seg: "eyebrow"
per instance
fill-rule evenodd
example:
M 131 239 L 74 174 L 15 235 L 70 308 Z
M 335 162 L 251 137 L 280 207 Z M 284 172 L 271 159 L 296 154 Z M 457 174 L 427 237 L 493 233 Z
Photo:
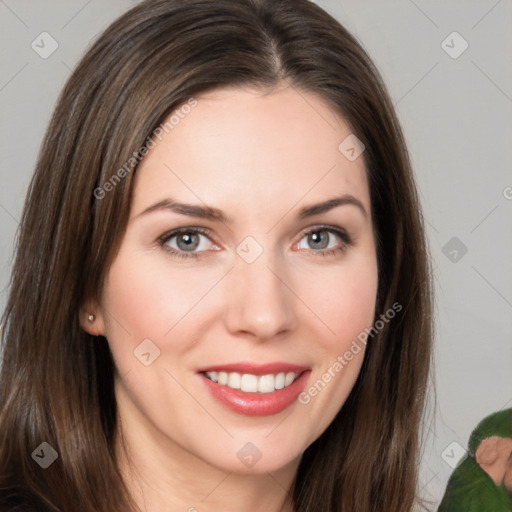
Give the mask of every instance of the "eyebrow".
M 232 224 L 234 220 L 219 209 L 213 207 L 189 204 L 178 202 L 171 198 L 167 198 L 147 208 L 137 215 L 136 218 L 150 213 L 155 211 L 168 210 L 178 214 L 216 221 L 226 224 Z M 345 194 L 313 205 L 303 207 L 298 213 L 297 218 L 301 220 L 310 217 L 327 212 L 339 206 L 351 205 L 356 207 L 365 217 L 369 216 L 362 202 L 355 197 L 349 194 Z

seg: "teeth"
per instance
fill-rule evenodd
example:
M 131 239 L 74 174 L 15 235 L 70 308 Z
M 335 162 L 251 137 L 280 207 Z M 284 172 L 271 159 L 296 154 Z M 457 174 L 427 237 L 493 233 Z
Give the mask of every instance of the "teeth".
M 297 378 L 298 374 L 293 372 L 273 374 L 258 376 L 250 374 L 242 374 L 234 372 L 205 372 L 205 375 L 212 381 L 229 387 L 233 389 L 239 389 L 245 392 L 249 392 L 270 393 L 288 386 Z
M 212 380 L 214 382 L 218 382 L 218 372 L 207 372 L 206 374 L 210 380 Z
M 274 375 L 263 375 L 265 376 L 261 376 L 258 380 L 258 386 L 257 391 L 261 393 L 267 393 L 275 391 L 275 379 Z
M 258 377 L 254 375 L 248 374 L 243 374 L 241 378 L 241 385 L 240 389 L 245 392 L 257 392 L 258 390 Z
M 234 389 L 240 389 L 241 387 L 241 375 L 238 373 L 234 372 L 229 374 L 229 376 L 227 384 L 228 386 Z
M 290 372 L 286 374 L 285 381 L 285 387 L 290 385 L 294 380 L 296 376 L 296 374 L 292 372 Z
M 277 374 L 275 378 L 275 389 L 280 389 L 284 388 L 285 384 L 285 375 L 282 371 L 281 373 Z

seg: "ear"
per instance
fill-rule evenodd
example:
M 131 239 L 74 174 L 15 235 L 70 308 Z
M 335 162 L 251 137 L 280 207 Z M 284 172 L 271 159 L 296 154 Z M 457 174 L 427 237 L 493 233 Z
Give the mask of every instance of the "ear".
M 95 336 L 105 335 L 105 328 L 104 317 L 101 309 L 98 303 L 88 299 L 80 309 L 79 314 L 79 319 L 81 327 L 88 333 Z
M 508 438 L 503 438 L 496 436 L 491 436 L 481 441 L 475 453 L 475 460 L 480 466 L 492 479 L 496 485 L 503 485 L 504 479 L 507 472 L 507 463 L 511 456 L 512 452 L 512 439 Z

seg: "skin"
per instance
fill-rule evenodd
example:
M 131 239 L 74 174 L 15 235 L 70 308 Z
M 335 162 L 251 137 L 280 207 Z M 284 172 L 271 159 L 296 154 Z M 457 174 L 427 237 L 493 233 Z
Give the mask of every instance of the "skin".
M 186 511 L 292 511 L 287 497 L 303 451 L 323 433 L 347 399 L 363 362 L 364 348 L 306 405 L 296 402 L 279 414 L 261 417 L 249 417 L 230 411 L 209 394 L 196 370 L 201 367 L 241 361 L 269 362 L 282 361 L 311 367 L 307 389 L 345 352 L 359 333 L 373 324 L 378 277 L 369 190 L 362 156 L 351 163 L 337 148 L 352 131 L 318 96 L 286 87 L 268 95 L 249 89 L 219 89 L 197 97 L 198 105 L 148 153 L 137 170 L 130 219 L 119 250 L 107 274 L 99 304 L 88 304 L 82 313 L 83 325 L 90 333 L 107 337 L 119 373 L 115 386 L 124 449 L 119 436 L 116 448 L 121 469 L 129 488 L 142 510 L 153 512 Z M 200 235 L 199 258 L 175 258 L 157 242 L 162 235 L 179 227 L 205 227 L 211 234 Z M 217 207 L 233 219 L 231 224 L 189 216 L 162 209 L 144 214 L 144 210 L 169 196 L 180 202 Z M 298 209 L 349 193 L 363 204 L 366 216 L 354 205 L 344 205 L 302 220 L 297 218 Z M 355 242 L 336 254 L 319 255 L 346 243 L 335 233 L 322 231 L 329 240 L 328 248 L 318 248 L 306 233 L 323 224 L 345 229 Z M 147 337 L 162 351 L 150 366 L 143 365 L 132 352 Z M 263 247 L 263 253 L 251 264 L 238 255 L 235 248 L 249 235 Z M 243 466 L 236 454 L 248 441 L 256 445 L 263 457 L 251 468 Z M 183 239 L 175 237 L 166 244 L 179 252 Z M 96 315 L 92 323 L 86 320 L 89 313 Z
M 512 495 L 512 438 L 504 438 L 493 436 L 483 440 L 479 445 L 475 454 L 475 459 L 480 466 L 492 479 L 498 485 L 503 485 L 507 489 L 508 493 Z

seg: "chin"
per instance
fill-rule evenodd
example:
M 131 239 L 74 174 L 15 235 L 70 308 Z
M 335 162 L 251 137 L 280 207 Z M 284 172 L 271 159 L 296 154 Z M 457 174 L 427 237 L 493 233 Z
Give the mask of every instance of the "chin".
M 298 454 L 294 451 L 293 453 L 287 452 L 276 452 L 274 448 L 268 446 L 264 447 L 262 443 L 248 441 L 241 444 L 237 442 L 237 447 L 234 451 L 234 456 L 226 457 L 226 454 L 232 451 L 230 448 L 221 451 L 218 458 L 212 459 L 212 454 L 208 454 L 203 460 L 223 471 L 239 474 L 254 475 L 271 473 L 280 471 L 290 466 L 297 466 L 302 456 L 302 451 Z

